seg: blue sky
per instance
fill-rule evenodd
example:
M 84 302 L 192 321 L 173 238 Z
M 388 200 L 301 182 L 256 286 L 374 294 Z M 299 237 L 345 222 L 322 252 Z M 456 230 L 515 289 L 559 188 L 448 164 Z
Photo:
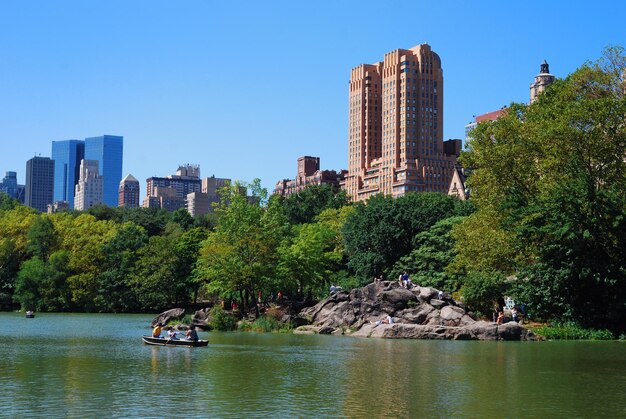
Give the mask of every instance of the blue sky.
M 348 83 L 351 67 L 381 60 L 386 52 L 427 42 L 441 56 L 444 73 L 444 139 L 464 137 L 464 126 L 475 115 L 494 110 L 515 101 L 528 102 L 529 86 L 545 58 L 556 77 L 564 77 L 587 60 L 597 60 L 606 45 L 626 45 L 626 1 L 562 1 L 540 2 L 480 1 L 188 1 L 93 0 L 57 1 L 0 0 L 0 178 L 7 170 L 18 171 L 18 180 L 23 184 L 26 160 L 37 154 L 50 157 L 52 140 L 78 139 L 105 134 L 125 136 L 123 174 L 131 173 L 140 180 L 143 194 L 147 177 L 170 175 L 182 163 L 200 164 L 202 176 L 226 177 L 250 182 L 257 176 L 270 191 L 279 179 L 295 177 L 297 157 L 304 155 L 320 156 L 322 169 L 347 169 Z

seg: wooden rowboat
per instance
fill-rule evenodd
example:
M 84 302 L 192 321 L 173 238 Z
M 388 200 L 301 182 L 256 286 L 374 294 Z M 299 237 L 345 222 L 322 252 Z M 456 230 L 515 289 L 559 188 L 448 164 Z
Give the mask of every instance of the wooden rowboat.
M 178 346 L 199 347 L 208 346 L 208 340 L 201 340 L 195 341 L 184 339 L 157 338 L 149 336 L 141 336 L 144 343 L 149 345 L 164 346 Z

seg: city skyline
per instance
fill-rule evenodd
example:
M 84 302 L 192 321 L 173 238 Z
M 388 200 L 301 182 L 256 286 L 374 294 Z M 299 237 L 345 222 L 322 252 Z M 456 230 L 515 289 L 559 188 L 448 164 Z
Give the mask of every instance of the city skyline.
M 167 175 L 176 164 L 200 164 L 204 174 L 249 181 L 258 176 L 270 192 L 278 180 L 293 176 L 293 162 L 302 155 L 320 156 L 327 170 L 348 169 L 348 84 L 352 67 L 377 61 L 387 52 L 427 43 L 441 56 L 445 86 L 443 139 L 464 138 L 464 126 L 477 115 L 501 108 L 512 101 L 528 102 L 528 89 L 544 60 L 549 61 L 551 73 L 562 78 L 587 61 L 599 58 L 605 46 L 626 44 L 620 20 L 626 10 L 626 5 L 601 2 L 590 9 L 585 3 L 569 3 L 567 9 L 549 3 L 536 10 L 528 6 L 485 2 L 478 4 L 452 2 L 407 4 L 400 15 L 393 7 L 381 8 L 374 1 L 306 4 L 279 1 L 266 3 L 243 2 L 233 5 L 194 2 L 175 6 L 166 2 L 109 2 L 98 4 L 62 0 L 53 4 L 22 2 L 5 4 L 0 27 L 3 97 L 0 103 L 0 120 L 3 126 L 0 172 L 16 171 L 19 184 L 25 184 L 25 162 L 35 155 L 50 156 L 50 142 L 70 138 L 85 138 L 98 132 L 124 135 L 124 159 L 121 177 L 131 174 L 140 181 L 144 197 L 146 178 Z M 91 31 L 95 21 L 106 22 L 108 31 Z M 420 24 L 399 25 L 405 15 Z

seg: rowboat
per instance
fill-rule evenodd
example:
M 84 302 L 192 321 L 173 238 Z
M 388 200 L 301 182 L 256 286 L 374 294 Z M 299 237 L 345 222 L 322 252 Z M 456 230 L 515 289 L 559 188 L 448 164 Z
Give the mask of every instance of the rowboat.
M 164 346 L 178 346 L 199 347 L 208 346 L 208 340 L 202 340 L 194 341 L 186 339 L 178 339 L 160 338 L 148 336 L 143 335 L 142 339 L 144 343 L 149 345 Z

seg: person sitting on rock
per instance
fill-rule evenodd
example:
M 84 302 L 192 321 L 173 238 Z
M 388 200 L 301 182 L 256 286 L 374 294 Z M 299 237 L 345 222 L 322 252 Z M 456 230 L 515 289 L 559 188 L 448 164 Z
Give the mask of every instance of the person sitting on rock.
M 375 322 L 373 328 L 376 327 L 381 324 L 392 324 L 394 323 L 393 318 L 389 315 L 386 316 L 386 317 Z

